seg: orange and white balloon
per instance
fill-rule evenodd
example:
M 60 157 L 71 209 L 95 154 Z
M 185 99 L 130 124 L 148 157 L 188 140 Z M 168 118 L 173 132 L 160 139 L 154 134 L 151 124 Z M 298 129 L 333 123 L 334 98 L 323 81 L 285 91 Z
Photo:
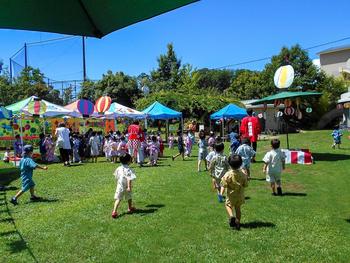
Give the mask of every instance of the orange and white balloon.
M 97 100 L 95 104 L 95 109 L 96 107 L 97 112 L 102 113 L 106 112 L 110 107 L 111 105 L 111 101 L 112 101 L 110 97 L 108 96 L 103 96 L 101 97 Z
M 274 78 L 274 83 L 276 87 L 281 89 L 290 87 L 293 82 L 294 78 L 294 70 L 292 66 L 290 65 L 287 65 L 279 67 L 275 73 Z

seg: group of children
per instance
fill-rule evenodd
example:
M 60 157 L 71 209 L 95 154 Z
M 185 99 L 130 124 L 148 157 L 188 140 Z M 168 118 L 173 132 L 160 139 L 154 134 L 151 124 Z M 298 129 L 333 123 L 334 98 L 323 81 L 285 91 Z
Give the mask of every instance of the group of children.
M 244 138 L 240 141 L 239 138 L 234 137 L 240 145 L 233 147 L 233 143 L 238 144 L 231 141 L 230 154 L 228 157 L 224 154 L 224 144 L 220 137 L 215 137 L 212 132 L 206 141 L 204 130 L 199 133 L 198 150 L 198 170 L 200 171 L 201 162 L 204 161 L 207 169 L 208 169 L 212 178 L 213 185 L 217 191 L 219 202 L 225 202 L 225 207 L 229 217 L 229 225 L 239 230 L 240 229 L 241 209 L 241 205 L 245 203 L 244 188 L 248 186 L 248 182 L 250 178 L 250 164 L 255 155 L 248 139 Z M 117 186 L 114 199 L 115 201 L 112 213 L 113 219 L 118 216 L 118 208 L 122 199 L 125 198 L 128 202 L 128 214 L 135 211 L 132 201 L 132 183 L 137 177 L 129 165 L 132 161 L 132 157 L 127 151 L 127 142 L 124 134 L 116 133 L 112 133 L 106 136 L 101 141 L 97 132 L 92 132 L 88 142 L 90 146 L 91 156 L 98 156 L 102 150 L 107 158 L 114 163 L 118 157 L 122 165 L 117 168 L 114 174 Z M 264 162 L 263 171 L 266 175 L 266 181 L 270 182 L 273 195 L 282 195 L 281 180 L 281 173 L 285 165 L 285 158 L 283 153 L 279 148 L 281 142 L 277 139 L 273 139 L 271 143 L 272 150 L 265 154 L 263 160 Z M 37 168 L 47 170 L 46 166 L 40 166 L 33 161 L 31 157 L 33 153 L 33 147 L 29 145 L 25 145 L 22 150 L 23 155 L 20 164 L 22 184 L 22 189 L 10 200 L 14 205 L 18 204 L 17 199 L 26 191 L 30 191 L 32 200 L 38 199 L 34 191 L 33 170 Z M 162 142 L 160 137 L 154 134 L 145 137 L 144 144 L 145 154 L 149 154 L 151 165 L 157 164 L 158 155 L 161 151 L 160 143 Z M 182 155 L 183 159 L 185 154 L 186 144 L 181 132 L 179 130 L 177 140 L 178 144 L 179 154 L 173 157 L 173 161 L 178 156 Z M 73 155 L 80 145 L 80 135 L 72 133 Z M 49 137 L 40 137 L 43 142 Z

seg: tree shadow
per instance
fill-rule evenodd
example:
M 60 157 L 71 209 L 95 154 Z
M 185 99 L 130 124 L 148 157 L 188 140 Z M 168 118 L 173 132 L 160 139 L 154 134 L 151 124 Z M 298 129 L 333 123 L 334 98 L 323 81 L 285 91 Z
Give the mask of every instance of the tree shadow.
M 308 195 L 305 193 L 290 192 L 289 192 L 285 192 L 284 191 L 283 196 L 297 196 L 304 197 Z
M 6 186 L 2 188 L 1 191 L 3 192 L 0 192 L 0 195 L 4 195 L 5 193 L 5 191 L 14 191 L 20 189 L 18 187 L 12 186 Z
M 18 168 L 12 167 L 11 168 L 7 168 L 3 169 L 0 170 L 0 185 L 5 186 L 9 185 L 12 182 L 16 180 L 20 177 L 20 171 Z
M 246 195 L 245 200 L 250 200 L 251 199 L 248 195 L 247 197 Z
M 251 222 L 245 223 L 241 223 L 241 228 L 253 229 L 260 228 L 265 228 L 267 227 L 274 228 L 276 225 L 270 222 L 253 221 Z
M 345 219 L 346 222 L 350 223 L 350 217 L 349 219 Z
M 36 258 L 28 244 L 25 240 L 21 233 L 18 229 L 8 204 L 7 200 L 6 191 L 4 196 L 3 194 L 3 202 L 4 200 L 6 206 L 6 210 L 3 211 L 8 213 L 8 217 L 0 220 L 0 222 L 7 222 L 11 224 L 12 224 L 14 230 L 10 231 L 2 232 L 0 232 L 0 236 L 5 236 L 14 235 L 18 237 L 18 239 L 7 243 L 8 247 L 9 250 L 11 254 L 20 252 L 26 250 L 32 258 L 34 262 L 38 262 L 37 258 Z
M 331 153 L 312 153 L 313 159 L 314 157 L 314 162 L 321 161 L 337 161 L 346 160 L 350 160 L 350 156 L 345 154 Z

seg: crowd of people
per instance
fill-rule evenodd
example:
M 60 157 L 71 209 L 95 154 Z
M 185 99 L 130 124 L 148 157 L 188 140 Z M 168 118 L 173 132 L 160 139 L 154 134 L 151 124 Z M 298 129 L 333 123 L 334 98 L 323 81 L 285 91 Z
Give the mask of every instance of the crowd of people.
M 135 172 L 128 166 L 133 162 L 142 167 L 145 163 L 145 159 L 149 159 L 148 165 L 156 166 L 159 159 L 164 153 L 164 144 L 160 133 L 148 133 L 146 129 L 142 129 L 138 121 L 134 121 L 125 131 L 111 131 L 105 135 L 90 129 L 84 134 L 73 132 L 65 127 L 64 123 L 59 124 L 55 132 L 56 142 L 48 135 L 41 134 L 39 145 L 42 161 L 47 162 L 54 160 L 55 147 L 59 150 L 61 160 L 65 166 L 69 166 L 71 162 L 81 162 L 86 161 L 97 162 L 97 156 L 104 156 L 107 161 L 113 163 L 120 162 L 121 164 L 114 172 L 116 183 L 115 201 L 112 212 L 112 218 L 118 217 L 118 207 L 124 197 L 128 202 L 128 213 L 135 211 L 132 199 L 132 183 L 136 178 Z M 177 144 L 178 153 L 172 157 L 172 161 L 181 156 L 183 160 L 192 156 L 192 146 L 198 144 L 198 154 L 197 171 L 200 172 L 203 165 L 205 170 L 209 171 L 212 181 L 213 188 L 217 190 L 217 198 L 220 203 L 225 202 L 225 206 L 229 219 L 229 226 L 240 230 L 241 206 L 245 201 L 244 190 L 248 185 L 251 178 L 250 164 L 255 162 L 258 135 L 260 131 L 259 122 L 248 109 L 248 116 L 242 120 L 240 128 L 234 126 L 228 136 L 229 142 L 229 154 L 225 156 L 225 146 L 222 138 L 211 131 L 208 138 L 203 130 L 199 131 L 197 141 L 192 128 L 183 133 L 180 129 L 176 138 L 172 132 L 167 139 L 170 150 Z M 280 149 L 280 143 L 279 139 L 272 139 L 271 144 L 271 150 L 264 154 L 262 171 L 266 176 L 266 180 L 271 186 L 272 196 L 282 195 L 281 173 L 285 167 L 285 155 Z M 32 201 L 38 198 L 34 193 L 35 184 L 32 178 L 34 168 L 38 168 L 46 170 L 47 166 L 40 166 L 32 160 L 33 147 L 27 145 L 23 147 L 20 137 L 16 137 L 14 148 L 15 154 L 22 157 L 20 164 L 22 184 L 22 189 L 10 200 L 14 205 L 18 204 L 17 199 L 26 191 L 30 191 Z M 341 134 L 337 128 L 332 134 L 334 141 L 333 148 L 340 143 Z

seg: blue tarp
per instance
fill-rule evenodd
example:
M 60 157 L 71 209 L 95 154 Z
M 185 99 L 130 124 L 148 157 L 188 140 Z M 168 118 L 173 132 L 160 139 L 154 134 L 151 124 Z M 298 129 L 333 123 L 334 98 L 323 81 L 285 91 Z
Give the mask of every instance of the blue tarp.
M 229 119 L 241 119 L 247 116 L 246 109 L 242 108 L 239 107 L 234 104 L 229 104 L 217 112 L 210 115 L 210 119 L 222 119 L 220 118 Z
M 0 109 L 0 119 L 11 119 L 12 117 L 12 112 L 11 110 L 7 110 L 6 108 L 1 106 Z
M 148 118 L 153 119 L 169 119 L 180 118 L 182 117 L 182 113 L 171 109 L 156 101 L 151 105 L 142 111 L 144 113 L 146 113 Z

